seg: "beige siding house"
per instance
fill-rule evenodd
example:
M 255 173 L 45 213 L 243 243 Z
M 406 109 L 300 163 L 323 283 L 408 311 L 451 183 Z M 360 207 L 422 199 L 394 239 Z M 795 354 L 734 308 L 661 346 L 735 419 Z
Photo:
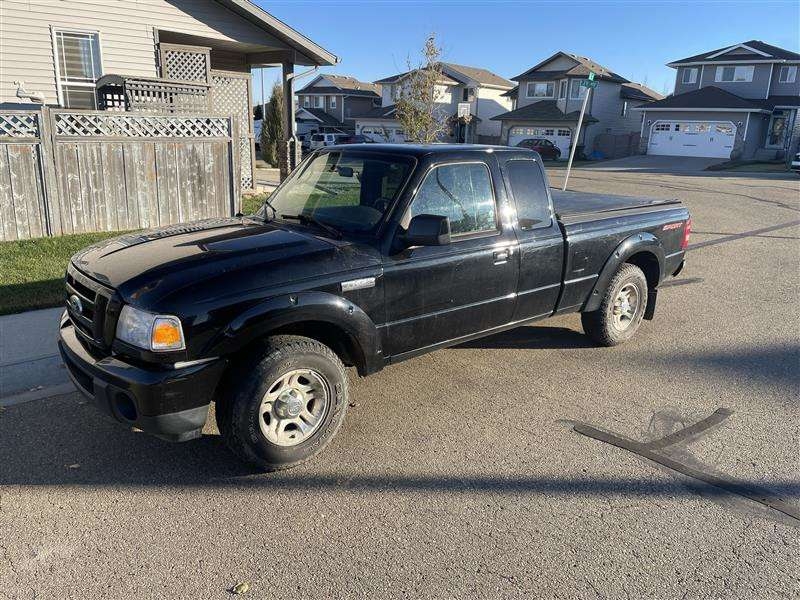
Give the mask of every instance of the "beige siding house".
M 41 93 L 46 104 L 67 106 L 71 99 L 78 108 L 86 108 L 91 99 L 76 88 L 91 88 L 92 80 L 109 73 L 146 77 L 160 76 L 158 46 L 159 42 L 196 45 L 211 48 L 211 69 L 246 72 L 254 65 L 279 65 L 289 58 L 296 64 L 323 64 L 337 62 L 335 57 L 253 4 L 243 0 L 140 0 L 134 1 L 82 0 L 1 0 L 0 12 L 0 103 L 15 103 L 28 101 L 17 97 L 19 87 L 30 93 Z

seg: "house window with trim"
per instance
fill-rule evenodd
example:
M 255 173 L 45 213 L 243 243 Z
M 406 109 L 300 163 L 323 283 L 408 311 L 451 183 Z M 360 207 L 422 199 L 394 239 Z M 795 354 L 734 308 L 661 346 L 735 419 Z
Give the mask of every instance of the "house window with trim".
M 798 67 L 794 66 L 785 65 L 780 67 L 779 76 L 779 83 L 794 83 L 796 79 Z
M 95 83 L 102 74 L 102 66 L 100 48 L 99 34 L 95 32 L 85 32 L 69 30 L 59 30 L 53 29 L 53 40 L 59 102 L 62 107 L 82 109 L 97 109 Z
M 582 99 L 585 93 L 586 88 L 580 85 L 581 79 L 573 79 L 570 83 L 570 99 Z
M 337 97 L 335 96 L 330 96 L 329 106 L 333 109 L 337 108 Z
M 561 81 L 560 80 L 559 93 L 559 99 L 565 99 L 567 95 L 567 89 L 568 83 L 566 79 L 565 79 Z
M 725 66 L 720 66 L 716 68 L 715 78 L 715 82 L 751 82 L 753 78 L 754 66 L 752 65 L 740 66 L 729 65 Z
M 628 103 L 627 101 L 623 101 L 621 109 L 621 115 L 622 117 L 626 117 L 628 113 Z
M 307 95 L 303 97 L 303 107 L 306 108 L 310 108 L 311 104 L 310 96 L 307 96 Z
M 551 81 L 552 82 L 528 82 L 526 88 L 526 97 L 531 98 L 554 98 L 555 83 Z
M 319 108 L 324 109 L 325 105 L 325 97 L 323 96 L 315 96 L 315 99 L 314 108 Z
M 698 68 L 684 68 L 682 75 L 682 80 L 681 80 L 683 84 L 694 84 L 697 82 Z

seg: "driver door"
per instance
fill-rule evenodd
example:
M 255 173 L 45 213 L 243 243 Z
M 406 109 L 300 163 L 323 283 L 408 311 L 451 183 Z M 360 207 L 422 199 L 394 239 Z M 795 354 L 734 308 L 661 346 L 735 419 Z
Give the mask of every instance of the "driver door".
M 447 245 L 407 248 L 384 258 L 384 282 L 386 309 L 386 322 L 383 327 L 382 343 L 386 357 L 406 358 L 436 345 L 507 323 L 512 319 L 518 272 L 518 259 L 513 229 L 501 222 L 499 197 L 492 181 L 502 181 L 494 163 L 481 160 L 438 164 L 429 170 L 401 221 L 402 228 L 406 229 L 413 215 L 430 214 L 448 216 L 451 229 L 451 243 Z

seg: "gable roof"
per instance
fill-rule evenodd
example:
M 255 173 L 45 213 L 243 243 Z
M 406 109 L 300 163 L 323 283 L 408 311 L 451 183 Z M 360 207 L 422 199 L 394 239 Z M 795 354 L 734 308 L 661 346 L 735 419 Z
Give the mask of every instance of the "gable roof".
M 333 65 L 339 63 L 339 58 L 285 23 L 281 21 L 249 0 L 215 0 L 220 4 L 257 26 L 267 31 L 310 60 L 310 64 L 321 65 Z
M 388 106 L 376 107 L 356 118 L 357 120 L 366 119 L 394 119 L 394 114 L 396 111 L 396 105 L 393 104 Z
M 461 75 L 465 78 L 470 79 L 482 85 L 489 85 L 507 89 L 513 87 L 514 83 L 506 79 L 501 77 L 486 69 L 451 63 L 441 63 L 444 67 Z
M 323 110 L 324 109 L 305 107 L 298 107 L 297 113 L 304 111 L 310 114 L 323 124 L 330 126 L 344 126 L 344 124 L 334 117 Z
M 573 111 L 569 113 L 562 112 L 558 107 L 556 101 L 539 101 L 505 113 L 491 117 L 491 120 L 513 120 L 534 121 L 551 122 L 555 121 L 572 122 L 577 122 L 580 115 L 580 111 Z M 597 119 L 587 114 L 582 121 L 586 124 L 597 122 Z
M 732 60 L 746 60 L 750 62 L 773 62 L 800 61 L 800 54 L 757 40 L 751 40 L 731 46 L 720 48 L 667 63 L 667 66 L 675 66 L 703 62 L 728 62 Z M 738 49 L 744 50 L 745 54 L 738 56 L 731 56 L 731 52 Z
M 664 95 L 660 94 L 649 88 L 641 84 L 633 82 L 627 82 L 620 85 L 620 97 L 633 100 L 654 101 L 664 99 Z
M 307 93 L 338 94 L 353 96 L 367 96 L 376 98 L 380 97 L 380 90 L 379 86 L 373 83 L 360 81 L 353 77 L 344 75 L 321 74 L 301 89 L 295 92 L 297 94 Z M 324 79 L 327 80 L 336 87 L 324 86 L 314 86 L 317 82 Z
M 476 82 L 480 85 L 493 86 L 505 89 L 511 88 L 515 85 L 510 81 L 503 78 L 486 69 L 451 63 L 442 62 L 438 64 L 442 67 L 442 83 L 449 85 L 456 85 L 466 83 L 471 80 Z M 412 71 L 408 71 L 375 81 L 376 84 L 383 84 L 394 83 L 408 76 Z
M 587 76 L 590 72 L 594 72 L 597 78 L 621 83 L 628 82 L 627 79 L 612 71 L 589 58 L 570 53 L 559 51 L 554 54 L 523 73 L 511 79 L 517 81 L 524 79 L 530 79 L 542 76 L 534 75 L 542 67 L 560 57 L 565 57 L 570 59 L 576 63 L 574 66 L 568 69 L 557 71 L 542 71 L 547 74 L 543 77 L 550 79 L 561 76 Z
M 744 111 L 758 111 L 763 109 L 763 105 L 760 101 L 748 100 L 715 86 L 707 86 L 692 91 L 670 96 L 640 108 L 650 111 L 656 109 L 664 110 L 677 109 L 718 109 Z

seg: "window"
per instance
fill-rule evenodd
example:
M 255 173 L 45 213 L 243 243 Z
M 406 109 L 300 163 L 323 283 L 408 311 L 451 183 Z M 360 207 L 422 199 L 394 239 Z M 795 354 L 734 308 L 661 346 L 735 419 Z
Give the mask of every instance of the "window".
M 102 74 L 102 69 L 99 38 L 98 33 L 86 32 L 53 30 L 53 35 L 59 102 L 62 106 L 69 108 L 88 109 L 96 109 L 96 101 L 95 82 Z
M 627 101 L 623 101 L 621 109 L 621 115 L 622 117 L 626 117 L 628 113 L 628 103 Z
M 531 97 L 550 98 L 554 97 L 554 92 L 555 86 L 554 82 L 528 82 L 526 88 L 526 97 L 533 98 Z
M 462 92 L 462 101 L 464 102 L 468 102 L 472 100 L 474 98 L 475 94 L 475 89 L 473 88 L 464 88 Z
M 314 107 L 317 108 L 324 108 L 325 106 L 325 100 L 324 96 L 315 96 L 315 102 Z
M 397 85 L 390 86 L 391 94 L 392 98 L 396 101 L 400 99 L 401 93 L 401 87 L 399 84 Z
M 513 198 L 517 209 L 517 219 L 521 230 L 529 230 L 537 228 L 550 226 L 552 221 L 550 203 L 540 166 L 535 162 L 530 160 L 511 160 L 506 163 L 506 168 Z
M 682 84 L 693 84 L 697 82 L 698 68 L 684 68 L 682 75 Z
M 796 80 L 798 66 L 791 66 L 785 65 L 780 67 L 779 76 L 779 83 L 794 83 Z
M 715 78 L 715 82 L 751 82 L 753 77 L 754 69 L 754 65 L 738 66 L 728 65 L 730 66 L 720 66 L 716 68 Z
M 310 100 L 310 96 L 304 96 L 303 99 L 303 107 L 308 108 L 309 108 L 311 104 Z
M 335 96 L 330 96 L 329 104 L 330 108 L 337 108 L 337 97 Z
M 566 98 L 567 92 L 567 79 L 560 81 L 559 90 L 559 98 L 562 99 Z
M 662 123 L 660 122 L 655 124 L 654 130 L 657 131 L 670 131 L 671 129 L 671 124 L 669 123 Z
M 270 203 L 275 209 L 276 215 L 309 215 L 344 232 L 365 233 L 372 231 L 382 219 L 387 209 L 392 206 L 404 184 L 411 169 L 412 161 L 402 158 L 379 157 L 361 152 L 345 150 L 318 155 L 291 174 L 291 183 L 278 189 L 270 198 Z M 261 214 L 272 217 L 272 209 L 268 205 Z
M 570 137 L 572 132 L 568 129 L 559 129 L 557 133 L 558 137 Z
M 496 208 L 488 167 L 482 163 L 461 163 L 439 166 L 429 172 L 416 195 L 410 208 L 409 218 L 421 214 L 443 215 L 449 218 L 452 236 L 497 231 Z
M 581 79 L 572 79 L 570 83 L 570 99 L 582 99 L 585 93 L 586 88 L 585 88 L 580 85 Z

